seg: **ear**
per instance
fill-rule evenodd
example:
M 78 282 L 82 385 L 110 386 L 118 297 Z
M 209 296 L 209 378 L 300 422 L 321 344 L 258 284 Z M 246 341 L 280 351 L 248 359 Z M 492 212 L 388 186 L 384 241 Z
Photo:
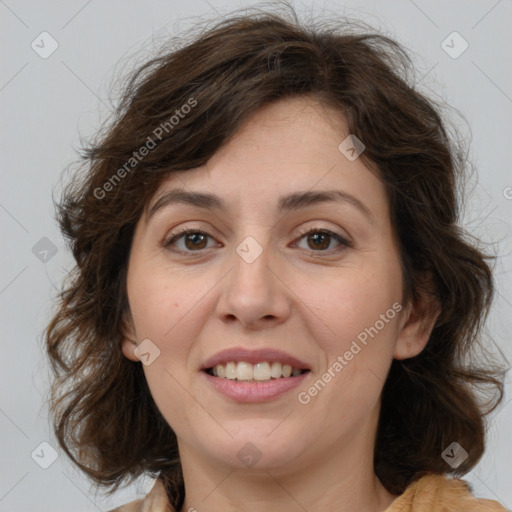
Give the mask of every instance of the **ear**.
M 395 347 L 394 358 L 400 360 L 412 358 L 419 354 L 426 346 L 441 310 L 440 303 L 431 291 L 426 291 L 422 285 L 422 290 L 418 299 L 408 304 L 404 311 L 401 321 L 402 326 L 399 333 Z
M 136 362 L 141 361 L 135 356 L 134 351 L 137 347 L 135 331 L 133 324 L 133 321 L 129 312 L 128 312 L 123 316 L 122 327 L 122 333 L 123 337 L 122 344 L 122 352 L 124 356 L 130 360 Z

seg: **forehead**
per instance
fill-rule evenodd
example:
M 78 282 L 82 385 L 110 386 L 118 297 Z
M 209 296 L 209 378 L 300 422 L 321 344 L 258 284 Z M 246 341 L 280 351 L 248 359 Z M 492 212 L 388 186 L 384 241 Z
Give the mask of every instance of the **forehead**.
M 234 213 L 243 209 L 279 208 L 282 204 L 284 196 L 300 191 L 340 190 L 358 199 L 377 215 L 383 215 L 387 202 L 384 187 L 373 171 L 369 170 L 360 158 L 351 159 L 339 148 L 349 135 L 345 121 L 341 113 L 308 97 L 300 97 L 280 101 L 266 106 L 249 119 L 233 137 L 210 158 L 206 165 L 190 170 L 172 173 L 160 186 L 149 203 L 147 211 L 151 210 L 163 196 L 174 190 L 207 192 L 221 198 L 224 208 Z

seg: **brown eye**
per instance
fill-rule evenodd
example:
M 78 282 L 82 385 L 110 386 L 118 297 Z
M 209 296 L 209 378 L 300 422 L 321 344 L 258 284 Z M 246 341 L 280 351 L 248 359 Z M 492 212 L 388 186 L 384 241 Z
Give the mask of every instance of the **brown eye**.
M 310 248 L 317 249 L 326 249 L 329 247 L 332 237 L 331 235 L 326 233 L 320 232 L 316 232 L 308 235 L 308 240 L 313 246 Z
M 338 252 L 352 246 L 350 242 L 340 235 L 329 230 L 312 229 L 300 235 L 300 240 L 307 239 L 307 247 L 304 249 L 316 252 Z M 208 248 L 208 239 L 213 237 L 204 232 L 192 229 L 186 229 L 176 234 L 171 234 L 170 239 L 164 243 L 164 246 L 171 251 L 186 254 L 186 253 L 199 252 Z M 333 240 L 338 246 L 332 247 Z
M 308 246 L 307 249 L 319 252 L 326 252 L 343 250 L 347 247 L 351 247 L 351 243 L 340 235 L 328 230 L 313 229 L 301 234 L 300 240 L 306 238 Z M 338 248 L 329 248 L 333 239 L 338 243 Z
M 203 232 L 195 230 L 185 230 L 173 236 L 164 244 L 166 248 L 170 248 L 176 244 L 183 239 L 184 244 L 184 248 L 178 248 L 176 252 L 194 252 L 205 249 L 207 245 L 207 241 L 210 236 Z

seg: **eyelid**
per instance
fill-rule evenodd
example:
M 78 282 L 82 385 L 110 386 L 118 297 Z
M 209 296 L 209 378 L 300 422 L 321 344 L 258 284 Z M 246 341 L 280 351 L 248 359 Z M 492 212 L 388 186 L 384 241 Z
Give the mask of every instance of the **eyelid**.
M 190 221 L 180 222 L 176 227 L 172 227 L 167 231 L 165 236 L 163 240 L 163 244 L 167 242 L 177 235 L 185 233 L 189 231 L 197 232 L 201 232 L 210 236 L 219 236 L 219 231 L 216 229 L 208 222 L 197 220 L 188 220 Z M 212 232 L 216 235 L 211 234 Z M 184 226 L 181 224 L 185 224 Z M 200 225 L 193 225 L 198 224 Z

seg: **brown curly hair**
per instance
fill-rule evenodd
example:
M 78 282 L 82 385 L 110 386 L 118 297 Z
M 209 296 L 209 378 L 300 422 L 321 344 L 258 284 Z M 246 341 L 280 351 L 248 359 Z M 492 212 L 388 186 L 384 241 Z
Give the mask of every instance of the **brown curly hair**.
M 123 327 L 129 315 L 126 287 L 127 264 L 135 225 L 161 182 L 171 173 L 204 165 L 259 108 L 286 97 L 310 95 L 344 115 L 350 132 L 364 142 L 365 150 L 361 157 L 385 184 L 400 248 L 404 280 L 404 300 L 414 301 L 423 293 L 434 293 L 442 308 L 426 348 L 415 358 L 393 362 L 383 390 L 381 412 L 375 448 L 375 472 L 387 489 L 398 494 L 425 472 L 462 475 L 475 466 L 485 449 L 485 415 L 501 401 L 503 393 L 502 373 L 481 358 L 486 354 L 479 335 L 493 296 L 493 279 L 487 258 L 458 224 L 457 185 L 469 167 L 462 141 L 449 132 L 440 105 L 417 91 L 410 77 L 414 67 L 405 50 L 394 40 L 345 20 L 308 26 L 300 23 L 291 7 L 287 13 L 255 12 L 235 15 L 196 35 L 182 48 L 165 49 L 130 75 L 112 123 L 83 152 L 81 170 L 67 186 L 57 208 L 58 222 L 77 262 L 59 298 L 59 308 L 46 331 L 47 349 L 54 374 L 49 403 L 57 439 L 70 458 L 98 484 L 115 491 L 122 481 L 146 474 L 163 479 L 172 505 L 179 510 L 185 496 L 176 436 L 154 404 L 140 363 L 130 361 L 122 355 Z M 440 454 L 453 441 L 470 448 L 468 458 L 456 469 L 449 468 Z M 168 128 L 145 156 L 134 161 L 135 154 L 154 137 L 156 129 L 166 123 Z M 195 103 L 174 127 L 168 123 L 192 98 Z M 433 279 L 430 291 L 421 286 L 426 273 Z M 485 404 L 479 387 L 489 392 Z

